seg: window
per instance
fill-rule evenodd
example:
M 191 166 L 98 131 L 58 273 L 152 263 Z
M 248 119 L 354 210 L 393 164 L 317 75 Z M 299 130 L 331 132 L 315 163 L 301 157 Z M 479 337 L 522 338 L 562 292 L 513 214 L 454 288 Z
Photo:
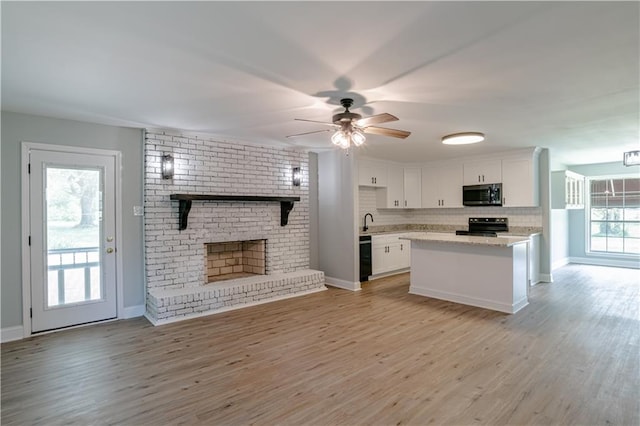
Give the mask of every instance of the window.
M 592 253 L 607 253 L 640 255 L 640 178 L 612 177 L 600 177 L 589 179 L 589 198 L 588 221 L 589 230 L 588 251 Z

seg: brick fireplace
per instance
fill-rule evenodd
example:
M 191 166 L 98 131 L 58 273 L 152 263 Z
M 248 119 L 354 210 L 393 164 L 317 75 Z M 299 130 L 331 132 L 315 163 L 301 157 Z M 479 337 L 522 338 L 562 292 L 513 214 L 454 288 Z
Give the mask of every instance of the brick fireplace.
M 206 248 L 205 269 L 206 269 L 205 282 L 209 283 L 232 279 L 265 274 L 265 255 L 266 239 L 256 240 L 210 243 L 205 244 Z
M 146 130 L 145 135 L 145 226 L 146 316 L 155 325 L 325 290 L 323 272 L 309 269 L 309 218 L 308 153 L 294 148 L 279 148 L 216 140 L 207 136 L 187 135 L 177 132 Z M 189 209 L 187 227 L 181 227 L 180 201 L 169 197 L 173 194 L 247 196 L 247 199 L 228 200 L 212 199 L 195 199 Z M 290 212 L 287 225 L 282 225 L 282 204 L 278 201 L 253 200 L 259 197 L 298 197 Z M 171 154 L 175 161 L 173 179 L 162 179 L 160 164 L 163 154 Z M 302 177 L 300 187 L 292 184 L 292 167 L 300 167 Z

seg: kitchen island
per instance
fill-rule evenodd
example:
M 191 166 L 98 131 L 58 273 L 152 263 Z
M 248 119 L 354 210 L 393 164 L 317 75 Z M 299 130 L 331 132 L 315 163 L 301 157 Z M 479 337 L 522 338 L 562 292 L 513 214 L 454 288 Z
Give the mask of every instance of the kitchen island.
M 512 314 L 517 312 L 528 304 L 528 263 L 529 237 L 485 237 L 439 233 L 415 233 L 402 238 L 411 241 L 411 260 L 410 293 L 494 310 Z

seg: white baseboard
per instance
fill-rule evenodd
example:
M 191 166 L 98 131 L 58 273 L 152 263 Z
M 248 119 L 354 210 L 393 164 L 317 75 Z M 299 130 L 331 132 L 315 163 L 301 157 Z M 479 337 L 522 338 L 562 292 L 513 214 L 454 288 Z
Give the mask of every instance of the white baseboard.
M 218 309 L 200 312 L 177 317 L 173 317 L 165 319 L 155 320 L 147 313 L 145 312 L 144 317 L 151 323 L 156 326 L 202 317 L 244 308 L 287 299 L 311 294 L 327 290 L 325 286 L 310 290 L 294 293 L 287 294 L 257 301 L 224 307 Z
M 123 312 L 120 318 L 121 319 L 126 319 L 144 316 L 146 311 L 146 309 L 145 305 L 134 305 L 136 306 L 123 307 Z
M 325 276 L 325 284 L 344 289 L 352 291 L 361 291 L 361 285 L 359 281 L 355 282 L 352 282 L 335 278 L 333 277 Z
M 544 274 L 540 273 L 539 276 L 539 282 L 553 283 L 553 278 L 552 274 Z
M 378 274 L 370 276 L 370 280 L 376 279 L 383 278 L 391 276 L 408 272 L 410 272 L 410 268 L 405 268 L 401 269 L 388 272 Z
M 552 271 L 559 268 L 564 266 L 570 263 L 570 259 L 567 257 L 566 257 L 553 262 L 552 267 Z
M 23 333 L 24 329 L 22 325 L 19 326 L 9 327 L 0 329 L 0 342 L 3 343 L 18 340 L 25 338 Z
M 627 268 L 640 269 L 640 261 L 636 260 L 605 259 L 603 258 L 579 257 L 569 257 L 570 263 L 583 264 L 600 266 L 623 267 Z
M 512 304 L 508 304 L 492 300 L 484 299 L 437 290 L 431 289 L 419 288 L 414 286 L 410 286 L 409 293 L 453 302 L 488 309 L 510 314 L 514 314 L 529 304 L 526 296 Z

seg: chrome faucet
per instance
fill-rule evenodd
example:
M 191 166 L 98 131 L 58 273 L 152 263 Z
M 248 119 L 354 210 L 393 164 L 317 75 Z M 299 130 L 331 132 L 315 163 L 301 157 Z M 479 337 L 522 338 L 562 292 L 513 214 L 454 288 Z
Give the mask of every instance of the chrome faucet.
M 364 219 L 363 232 L 366 232 L 368 230 L 366 218 L 367 218 L 367 216 L 371 217 L 371 222 L 374 222 L 373 217 L 371 213 L 367 213 L 364 215 Z

